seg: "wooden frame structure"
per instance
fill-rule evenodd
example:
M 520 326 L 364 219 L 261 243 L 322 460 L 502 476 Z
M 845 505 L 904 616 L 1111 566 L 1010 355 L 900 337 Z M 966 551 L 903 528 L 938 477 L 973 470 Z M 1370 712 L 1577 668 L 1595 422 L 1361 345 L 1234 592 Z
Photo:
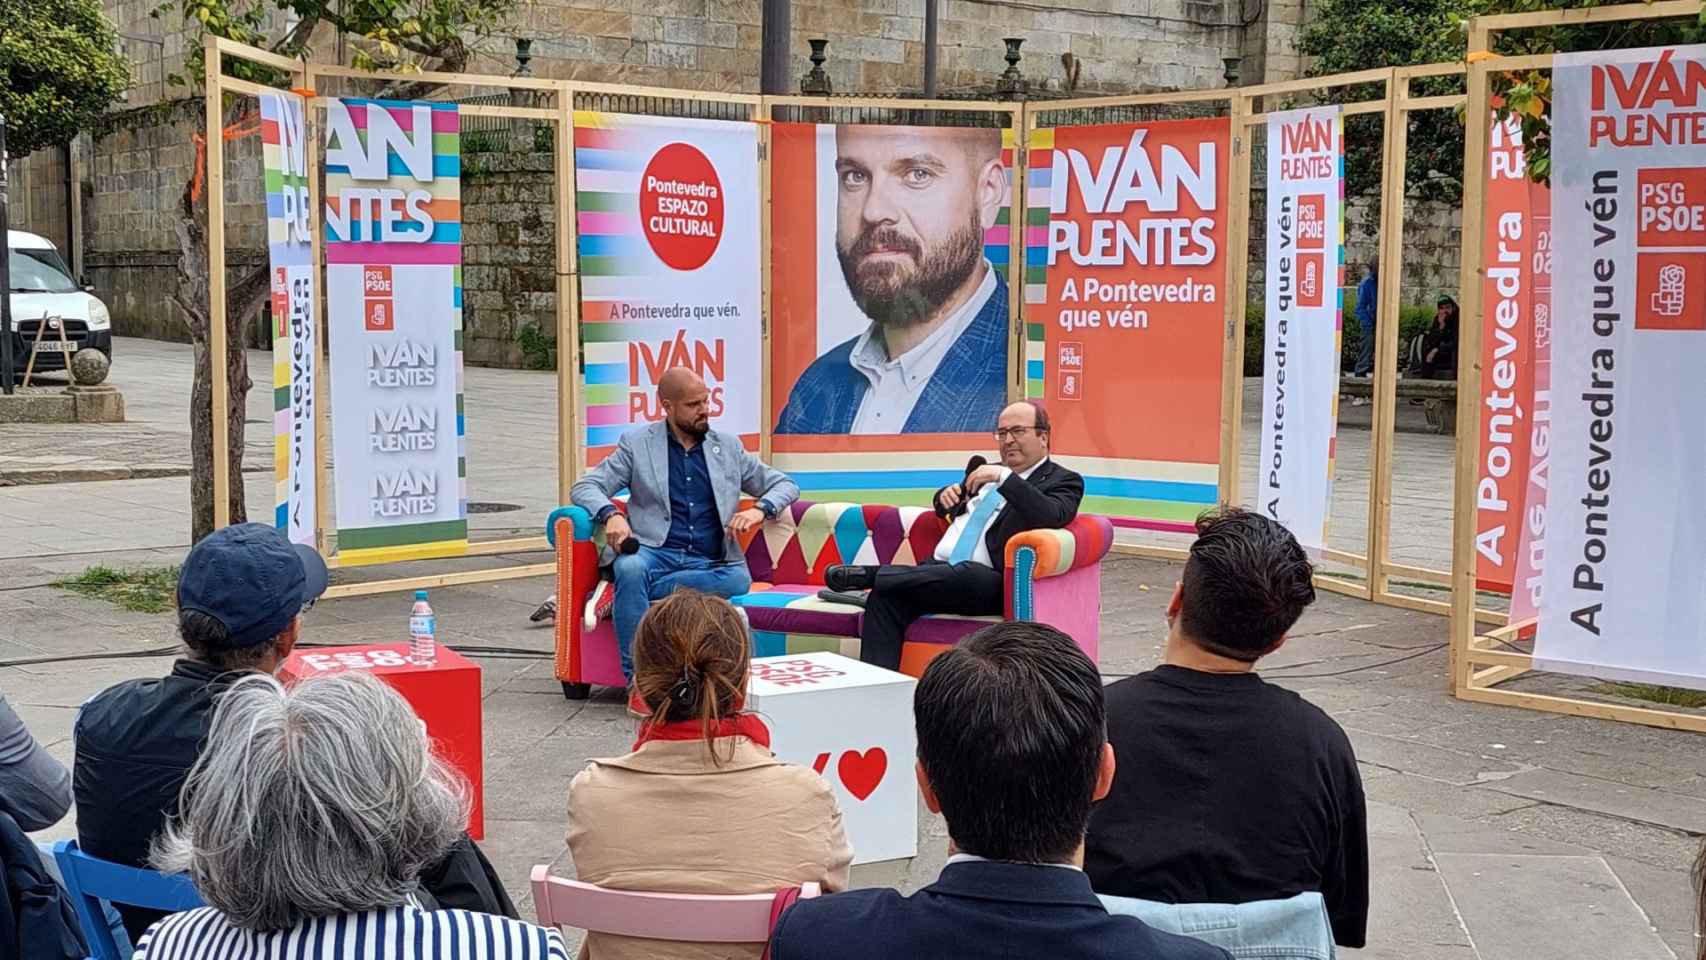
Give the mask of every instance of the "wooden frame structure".
M 1508 622 L 1484 633 L 1477 632 L 1476 590 L 1475 503 L 1480 416 L 1479 390 L 1458 392 L 1457 464 L 1453 517 L 1453 560 L 1449 671 L 1452 694 L 1465 700 L 1706 733 L 1706 716 L 1552 695 L 1500 689 L 1499 685 L 1535 669 L 1533 656 L 1512 644 L 1534 621 Z M 1549 70 L 1555 55 L 1499 56 L 1494 44 L 1501 33 L 1527 29 L 1701 16 L 1702 0 L 1660 0 L 1656 2 L 1478 17 L 1470 21 L 1468 37 L 1468 77 L 1466 117 L 1484 119 L 1466 124 L 1461 274 L 1462 312 L 1458 383 L 1479 383 L 1481 371 L 1483 207 L 1491 76 L 1506 70 Z
M 258 94 L 271 89 L 223 74 L 222 57 L 231 57 L 289 72 L 297 88 L 311 91 L 317 77 L 527 90 L 554 96 L 551 109 L 461 104 L 464 114 L 551 122 L 559 165 L 555 176 L 558 280 L 558 500 L 563 503 L 586 455 L 579 426 L 585 419 L 585 397 L 574 385 L 581 362 L 581 303 L 576 232 L 574 133 L 576 111 L 600 102 L 620 113 L 691 117 L 698 105 L 724 105 L 759 127 L 764 371 L 770 368 L 772 308 L 770 126 L 778 111 L 822 116 L 824 121 L 890 123 L 892 114 L 929 117 L 933 112 L 1002 116 L 1014 139 L 1010 202 L 1015 224 L 1023 223 L 1030 137 L 1049 113 L 1193 103 L 1226 110 L 1232 127 L 1232 168 L 1229 176 L 1225 326 L 1223 348 L 1220 456 L 1221 500 L 1239 502 L 1243 399 L 1244 306 L 1247 294 L 1252 130 L 1267 117 L 1256 108 L 1263 98 L 1372 84 L 1383 86 L 1383 96 L 1344 104 L 1343 113 L 1403 117 L 1413 110 L 1454 109 L 1464 97 L 1409 98 L 1410 79 L 1463 73 L 1461 64 L 1389 68 L 1235 89 L 1090 98 L 1031 103 L 744 95 L 567 81 L 460 74 L 375 72 L 295 61 L 227 40 L 208 37 L 206 78 L 208 130 L 217 133 L 224 93 Z M 1389 520 L 1394 387 L 1390 374 L 1377 377 L 1366 554 L 1329 550 L 1325 557 L 1363 572 L 1362 584 L 1323 573 L 1319 585 L 1344 594 L 1429 612 L 1447 613 L 1448 604 L 1391 593 L 1388 577 L 1399 575 L 1445 586 L 1447 573 L 1392 564 L 1385 554 Z M 1401 263 L 1404 125 L 1387 122 L 1382 181 L 1382 230 L 1391 263 Z M 514 568 L 406 578 L 334 587 L 331 595 L 348 595 L 548 574 L 549 563 Z M 209 217 L 212 328 L 210 348 L 217 356 L 224 349 L 223 210 L 212 202 Z M 1009 396 L 1023 396 L 1025 331 L 1022 296 L 1010 297 Z M 1380 371 L 1395 370 L 1399 283 L 1384 285 L 1380 308 Z M 224 432 L 215 429 L 216 525 L 228 523 L 229 482 Z M 307 152 L 315 264 L 322 262 L 317 150 Z M 542 536 L 470 543 L 468 557 L 543 548 Z M 318 488 L 317 543 L 325 553 L 329 509 L 326 457 L 322 454 Z M 1012 229 L 1009 241 L 1009 289 L 1023 290 L 1023 230 Z M 762 383 L 760 449 L 767 458 L 771 452 L 771 377 Z M 1134 555 L 1178 561 L 1187 554 L 1182 547 L 1124 544 L 1115 548 Z M 209 136 L 209 184 L 215 198 L 223 188 L 222 140 Z M 308 142 L 317 144 L 319 115 L 327 98 L 316 96 L 310 101 Z M 320 396 L 317 444 L 328 438 L 323 374 L 316 382 Z M 215 409 L 223 409 L 229 388 L 225 378 L 214 377 Z M 315 285 L 315 313 L 324 338 L 323 284 Z
M 256 96 L 282 90 L 225 75 L 224 61 L 227 57 L 282 71 L 291 77 L 292 88 L 306 95 L 305 138 L 309 145 L 319 144 L 319 114 L 329 101 L 314 91 L 317 78 L 341 78 L 372 81 L 421 82 L 540 91 L 557 95 L 558 109 L 476 104 L 458 105 L 463 115 L 552 122 L 559 146 L 573 143 L 565 133 L 563 84 L 539 79 L 453 74 L 372 72 L 295 60 L 209 34 L 204 41 L 205 128 L 208 202 L 209 292 L 209 355 L 218 360 L 212 370 L 214 525 L 219 528 L 230 523 L 229 412 L 229 371 L 223 362 L 227 348 L 226 318 L 223 107 L 225 94 Z M 328 553 L 329 428 L 326 402 L 327 352 L 323 266 L 323 204 L 319 194 L 321 151 L 310 148 L 304 154 L 309 193 L 309 223 L 316 280 L 311 303 L 317 331 L 318 371 L 316 378 L 316 544 L 332 569 L 342 566 L 337 552 Z M 504 568 L 425 575 L 337 585 L 326 590 L 327 598 L 550 575 L 555 564 L 546 562 Z M 558 258 L 558 342 L 569 328 L 568 304 L 573 296 L 573 277 L 561 270 L 571 226 L 572 198 L 568 178 L 559 173 L 556 179 Z M 473 542 L 462 556 L 484 556 L 546 549 L 543 535 Z M 559 450 L 573 433 L 572 410 L 565 411 L 559 389 Z M 559 475 L 559 494 L 564 497 L 572 477 Z

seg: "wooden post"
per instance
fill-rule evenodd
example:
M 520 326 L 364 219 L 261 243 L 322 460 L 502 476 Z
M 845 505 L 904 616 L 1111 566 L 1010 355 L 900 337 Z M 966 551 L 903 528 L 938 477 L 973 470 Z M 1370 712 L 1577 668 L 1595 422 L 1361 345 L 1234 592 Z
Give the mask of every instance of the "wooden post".
M 1482 268 L 1484 183 L 1490 105 L 1488 92 L 1489 70 L 1484 55 L 1488 48 L 1488 32 L 1478 21 L 1471 21 L 1469 37 L 1461 241 L 1458 382 L 1452 539 L 1452 580 L 1449 659 L 1450 690 L 1459 695 L 1470 686 L 1469 646 L 1475 632 L 1476 556 L 1474 547 L 1477 440 L 1480 432 L 1479 390 L 1482 331 Z
M 1370 601 L 1387 592 L 1388 578 L 1385 569 L 1389 549 L 1392 467 L 1395 433 L 1396 380 L 1400 335 L 1399 324 L 1403 266 L 1407 148 L 1407 104 L 1410 81 L 1395 68 L 1388 82 L 1388 106 L 1384 116 L 1384 130 L 1379 253 L 1382 274 L 1377 303 L 1377 334 L 1373 387 L 1366 568 Z
M 311 245 L 311 323 L 315 332 L 315 357 L 314 397 L 315 417 L 314 454 L 316 465 L 315 490 L 315 546 L 323 556 L 330 556 L 329 532 L 333 527 L 332 505 L 329 501 L 331 427 L 327 403 L 329 376 L 329 331 L 326 308 L 324 264 L 324 200 L 322 194 L 322 127 L 316 103 L 322 99 L 315 96 L 304 101 L 304 172 L 307 180 L 309 225 Z M 305 63 L 300 74 L 300 89 L 313 92 L 315 80 L 313 67 Z
M 1027 396 L 1026 334 L 1022 309 L 1028 272 L 1025 260 L 1024 230 L 1026 222 L 1025 196 L 1031 119 L 1026 105 L 1022 102 L 1013 106 L 1008 116 L 1008 126 L 1013 139 L 1013 164 L 1010 170 L 1009 226 L 1008 303 L 1010 330 L 1008 357 L 1010 390 L 1008 400 L 1013 401 Z
M 573 88 L 564 83 L 557 88 L 555 187 L 556 191 L 557 327 L 558 501 L 561 506 L 569 503 L 569 492 L 580 467 L 578 419 L 580 355 L 578 344 L 579 290 L 578 283 L 578 258 L 575 240 L 577 201 L 575 190 Z
M 208 264 L 208 349 L 211 385 L 210 422 L 212 433 L 211 453 L 213 477 L 213 528 L 217 530 L 230 524 L 229 415 L 229 370 L 227 356 L 224 197 L 222 90 L 222 61 L 216 37 L 209 33 L 204 42 L 205 161 L 206 165 Z
M 1250 98 L 1235 90 L 1229 106 L 1232 158 L 1229 190 L 1227 244 L 1227 282 L 1223 368 L 1220 464 L 1220 500 L 1235 507 L 1240 501 L 1243 388 L 1243 357 L 1245 346 L 1245 316 L 1247 309 L 1252 128 L 1249 124 Z
M 568 488 L 572 487 L 585 459 L 580 440 L 580 405 L 585 398 L 580 391 L 580 251 L 575 241 L 578 196 L 575 192 L 575 84 L 562 84 L 556 91 L 556 161 L 561 172 L 556 183 L 556 354 L 556 404 L 558 501 L 568 504 Z

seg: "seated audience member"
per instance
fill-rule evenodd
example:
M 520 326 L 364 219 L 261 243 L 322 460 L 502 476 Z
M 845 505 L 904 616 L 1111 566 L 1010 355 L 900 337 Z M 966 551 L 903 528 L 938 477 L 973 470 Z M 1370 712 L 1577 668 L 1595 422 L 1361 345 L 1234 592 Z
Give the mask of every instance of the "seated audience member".
M 1369 899 L 1365 800 L 1354 753 L 1343 730 L 1321 710 L 1289 690 L 1267 683 L 1252 671 L 1257 659 L 1280 648 L 1304 608 L 1314 600 L 1311 564 L 1293 536 L 1280 524 L 1254 512 L 1228 509 L 1204 515 L 1167 613 L 1170 629 L 1163 666 L 1107 687 L 1109 738 L 1120 759 L 1120 776 L 1090 822 L 1085 868 L 1099 893 L 1170 903 L 1236 903 L 1287 898 L 1308 890 L 1322 893 L 1338 945 L 1363 947 Z
M 42 830 L 55 824 L 66 814 L 72 803 L 71 777 L 64 765 L 49 755 L 34 738 L 4 697 L 0 694 L 0 812 L 10 815 L 23 831 Z
M 133 866 L 144 866 L 151 840 L 177 810 L 180 790 L 203 745 L 211 742 L 210 722 L 219 697 L 233 682 L 251 673 L 272 674 L 283 664 L 301 635 L 301 615 L 325 589 L 328 569 L 315 550 L 291 543 L 274 527 L 251 523 L 224 528 L 207 536 L 191 550 L 182 567 L 177 592 L 179 634 L 189 651 L 164 678 L 127 680 L 99 693 L 84 705 L 75 721 L 73 774 L 79 847 L 94 857 Z M 516 910 L 476 846 L 462 839 L 447 859 L 427 870 L 426 888 L 439 905 L 517 916 Z M 161 913 L 126 906 L 119 908 L 133 942 Z
M 652 606 L 637 626 L 634 650 L 636 692 L 651 714 L 642 723 L 633 752 L 618 758 L 592 760 L 570 785 L 568 842 L 578 879 L 617 889 L 697 894 L 744 894 L 770 892 L 805 882 L 817 882 L 827 890 L 845 889 L 852 855 L 833 793 L 824 779 L 805 767 L 784 763 L 770 754 L 768 730 L 758 716 L 742 710 L 750 661 L 747 623 L 727 600 L 683 589 Z M 657 958 L 758 958 L 763 944 L 691 944 L 590 934 L 586 946 L 593 960 Z
M 1109 916 L 1081 869 L 1085 826 L 1092 806 L 1115 778 L 1115 752 L 1106 741 L 1101 681 L 1096 668 L 1068 636 L 1044 624 L 1009 622 L 986 627 L 930 663 L 917 687 L 914 706 L 918 746 L 917 777 L 927 807 L 946 818 L 950 856 L 938 880 L 908 897 L 890 889 L 865 889 L 797 903 L 784 914 L 772 937 L 772 960 L 831 960 L 872 957 L 967 958 L 975 957 L 1120 958 L 1124 960 L 1227 960 L 1226 952 L 1199 941 L 1156 931 L 1136 918 Z
M 1046 409 L 1037 401 L 1011 403 L 1000 413 L 995 433 L 1002 462 L 975 467 L 962 481 L 937 490 L 932 503 L 939 516 L 953 521 L 937 545 L 933 558 L 915 565 L 835 565 L 826 570 L 826 586 L 835 591 L 870 590 L 861 626 L 861 661 L 892 670 L 899 668 L 906 629 L 926 614 L 991 615 L 1003 613 L 1006 542 L 1017 533 L 1035 529 L 1064 527 L 1076 517 L 1084 492 L 1083 477 L 1049 459 L 1050 424 Z
M 424 911 L 416 899 L 422 869 L 443 859 L 458 841 L 469 812 L 469 791 L 457 773 L 434 755 L 424 725 L 400 695 L 367 673 L 352 672 L 300 682 L 288 690 L 272 677 L 254 672 L 233 684 L 215 709 L 207 748 L 197 760 L 184 787 L 181 812 L 155 841 L 151 862 L 159 871 L 189 874 L 208 906 L 167 917 L 151 927 L 138 943 L 136 960 L 258 960 L 287 956 L 302 960 L 464 960 L 567 960 L 560 934 L 512 919 L 451 909 Z

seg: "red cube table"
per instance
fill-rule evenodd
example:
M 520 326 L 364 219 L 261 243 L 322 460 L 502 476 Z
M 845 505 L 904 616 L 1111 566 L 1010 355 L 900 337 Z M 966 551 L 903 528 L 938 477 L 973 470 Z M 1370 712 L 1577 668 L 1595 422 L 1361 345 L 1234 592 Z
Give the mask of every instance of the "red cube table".
M 278 671 L 281 681 L 288 684 L 300 679 L 360 670 L 373 674 L 398 691 L 424 722 L 438 756 L 462 773 L 470 785 L 472 804 L 467 833 L 475 840 L 483 839 L 483 757 L 480 667 L 447 647 L 438 645 L 436 659 L 432 664 L 416 664 L 409 659 L 409 643 L 394 643 L 297 649 Z

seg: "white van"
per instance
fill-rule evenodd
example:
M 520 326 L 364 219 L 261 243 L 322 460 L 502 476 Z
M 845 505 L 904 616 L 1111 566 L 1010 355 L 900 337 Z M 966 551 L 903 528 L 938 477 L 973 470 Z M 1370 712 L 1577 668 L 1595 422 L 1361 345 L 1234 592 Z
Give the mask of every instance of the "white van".
M 96 349 L 112 359 L 112 336 L 109 309 L 74 278 L 71 269 L 51 242 L 33 233 L 12 230 L 7 232 L 14 368 L 20 375 L 27 363 L 32 345 L 36 346 L 35 370 L 63 370 L 68 360 L 67 350 Z M 63 327 L 64 343 L 59 337 Z

